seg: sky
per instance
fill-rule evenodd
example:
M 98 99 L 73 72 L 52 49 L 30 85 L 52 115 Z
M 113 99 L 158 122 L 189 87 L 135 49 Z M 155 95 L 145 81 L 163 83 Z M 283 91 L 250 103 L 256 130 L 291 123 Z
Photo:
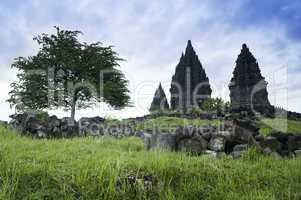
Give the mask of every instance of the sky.
M 55 32 L 53 26 L 58 26 L 64 29 L 79 30 L 85 34 L 80 37 L 81 41 L 94 42 L 99 41 L 106 45 L 113 45 L 116 52 L 127 61 L 120 63 L 120 68 L 125 74 L 129 84 L 132 106 L 118 111 L 113 110 L 102 104 L 90 109 L 82 110 L 77 112 L 77 118 L 84 116 L 90 117 L 95 116 L 122 118 L 140 116 L 147 114 L 153 95 L 160 81 L 169 99 L 169 90 L 172 76 L 181 54 L 185 49 L 188 40 L 192 40 L 192 44 L 200 59 L 210 81 L 214 96 L 229 100 L 228 84 L 231 78 L 237 56 L 240 52 L 242 44 L 246 43 L 257 60 L 261 69 L 262 74 L 269 83 L 268 87 L 269 97 L 272 104 L 294 111 L 301 112 L 301 39 L 301 1 L 297 0 L 166 0 L 143 1 L 139 0 L 42 0 L 1 0 L 0 5 L 0 109 L 1 113 L 0 120 L 9 120 L 9 115 L 14 113 L 7 102 L 10 83 L 16 80 L 16 72 L 10 68 L 11 64 L 16 57 L 34 55 L 38 50 L 38 45 L 31 39 L 38 34 Z M 60 110 L 49 112 L 61 117 L 70 115 L 69 113 Z

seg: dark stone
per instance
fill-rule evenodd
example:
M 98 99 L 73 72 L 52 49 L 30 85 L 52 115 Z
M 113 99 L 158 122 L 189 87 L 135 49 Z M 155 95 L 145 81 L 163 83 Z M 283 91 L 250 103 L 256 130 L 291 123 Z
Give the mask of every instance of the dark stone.
M 114 137 L 118 137 L 133 136 L 135 135 L 135 133 L 133 129 L 130 125 L 123 123 L 121 124 L 109 126 L 105 132 L 109 135 Z
M 243 44 L 241 52 L 238 57 L 236 62 L 236 66 L 233 73 L 233 77 L 229 86 L 230 92 L 231 104 L 231 108 L 232 112 L 244 112 L 251 113 L 255 112 L 263 114 L 269 116 L 273 115 L 275 109 L 271 105 L 268 99 L 267 84 L 264 77 L 262 76 L 260 71 L 259 66 L 255 58 L 249 50 L 246 44 Z
M 264 149 L 269 148 L 272 152 L 276 152 L 281 150 L 282 146 L 280 142 L 277 139 L 277 138 L 269 136 L 270 137 L 266 137 L 263 141 L 260 141 L 259 143 L 262 149 Z
M 291 134 L 289 133 L 278 132 L 272 131 L 273 132 L 269 135 L 273 137 L 274 137 L 280 142 L 283 144 L 286 144 L 288 140 L 289 137 L 294 135 Z
M 154 143 L 152 135 L 147 133 L 141 133 L 144 135 L 141 135 L 142 140 L 143 138 L 145 148 L 146 150 L 150 150 L 151 149 L 155 146 Z
M 48 122 L 47 132 L 54 137 L 61 137 L 61 121 L 57 116 L 53 115 L 54 116 L 49 117 Z
M 178 142 L 183 139 L 188 138 L 190 138 L 197 135 L 198 131 L 198 129 L 196 127 L 192 126 L 187 126 L 183 127 L 178 127 L 175 132 L 176 134 L 176 141 Z
M 105 120 L 103 119 L 105 118 L 98 117 L 94 117 L 92 118 L 81 118 L 79 121 L 79 129 L 80 133 L 79 134 L 83 136 L 88 135 L 96 136 L 103 135 L 103 128 L 104 130 L 103 124 Z
M 288 137 L 287 146 L 290 151 L 301 150 L 301 135 L 296 135 L 294 136 L 290 136 Z
M 175 73 L 172 78 L 171 89 L 170 87 L 171 99 L 171 109 L 180 111 L 183 113 L 189 113 L 193 107 L 199 107 L 205 99 L 211 96 L 212 91 L 209 82 L 209 80 L 196 53 L 193 48 L 190 40 L 189 39 L 186 49 L 185 54 L 183 54 L 176 68 Z
M 62 137 L 69 138 L 67 137 L 72 137 L 78 135 L 79 130 L 78 123 L 74 120 L 73 120 L 70 118 L 66 117 L 61 119 L 61 131 Z
M 249 145 L 247 144 L 239 144 L 241 145 L 236 145 L 233 149 L 233 151 L 245 151 L 249 149 Z
M 258 136 L 255 136 L 255 140 L 259 142 L 259 141 L 263 141 L 264 140 L 264 136 L 260 135 L 256 135 Z
M 188 152 L 194 155 L 199 155 L 207 149 L 208 143 L 207 141 L 200 136 L 195 136 L 191 138 L 187 138 L 180 140 L 177 144 L 177 150 L 180 151 L 184 152 Z
M 164 91 L 162 87 L 161 82 L 158 88 L 155 93 L 154 97 L 151 104 L 150 111 L 150 112 L 154 113 L 159 112 L 159 113 L 168 111 L 169 109 L 169 105 Z
M 176 150 L 176 139 L 175 134 L 167 134 L 169 133 L 164 134 L 158 133 L 154 133 L 156 134 L 151 135 L 151 138 L 149 138 L 150 149 L 159 149 L 172 150 Z

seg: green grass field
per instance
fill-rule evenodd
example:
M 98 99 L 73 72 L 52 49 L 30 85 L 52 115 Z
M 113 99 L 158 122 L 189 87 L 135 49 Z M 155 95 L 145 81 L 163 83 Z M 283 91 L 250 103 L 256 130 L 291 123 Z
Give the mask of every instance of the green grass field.
M 4 128 L 0 128 L 0 199 L 6 200 L 15 199 L 26 199 L 30 200 L 41 199 L 137 199 L 181 199 L 210 199 L 214 200 L 223 199 L 239 200 L 244 199 L 261 199 L 271 200 L 275 199 L 292 200 L 301 200 L 301 158 L 286 160 L 278 160 L 258 154 L 252 149 L 239 160 L 234 160 L 229 157 L 217 160 L 205 156 L 193 157 L 180 153 L 157 151 L 146 152 L 142 143 L 138 138 L 115 139 L 106 137 L 96 138 L 82 138 L 51 140 L 36 140 L 19 136 Z M 145 187 L 142 182 L 138 181 L 131 186 L 123 181 L 129 175 L 134 175 L 141 179 L 144 175 L 152 177 L 152 187 Z M 123 187 L 117 189 L 116 182 L 120 179 L 123 183 Z
M 264 119 L 260 121 L 261 125 L 260 133 L 263 135 L 268 135 L 273 129 L 278 131 L 291 133 L 300 134 L 301 134 L 301 121 L 296 121 L 292 120 L 282 119 L 277 118 L 275 119 Z

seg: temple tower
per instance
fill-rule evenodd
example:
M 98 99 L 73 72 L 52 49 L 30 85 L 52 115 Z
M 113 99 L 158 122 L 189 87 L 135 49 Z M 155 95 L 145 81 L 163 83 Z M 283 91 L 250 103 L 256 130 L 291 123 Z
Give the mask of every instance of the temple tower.
M 259 66 L 255 58 L 249 50 L 246 44 L 243 44 L 241 52 L 238 56 L 238 58 L 236 62 L 236 66 L 233 73 L 233 77 L 229 86 L 230 91 L 231 107 L 232 112 L 238 112 L 245 111 L 251 113 L 258 112 L 262 114 L 271 115 L 273 111 L 273 107 L 268 100 L 267 83 L 264 78 L 261 74 Z
M 171 109 L 180 111 L 184 113 L 189 112 L 191 108 L 195 107 L 199 107 L 204 100 L 211 96 L 212 91 L 209 82 L 209 80 L 197 55 L 193 48 L 190 40 L 189 39 L 186 49 L 185 54 L 182 55 L 178 64 L 176 67 L 175 73 L 172 78 L 172 82 L 170 90 L 171 96 Z

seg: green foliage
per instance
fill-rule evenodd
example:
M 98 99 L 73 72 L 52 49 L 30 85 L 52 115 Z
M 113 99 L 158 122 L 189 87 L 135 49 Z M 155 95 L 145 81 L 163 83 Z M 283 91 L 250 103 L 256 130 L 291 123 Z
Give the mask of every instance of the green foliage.
M 234 160 L 228 156 L 220 160 L 213 159 L 207 156 L 193 157 L 180 153 L 157 151 L 144 151 L 142 142 L 136 138 L 115 139 L 106 137 L 96 138 L 82 138 L 55 140 L 33 140 L 29 138 L 21 137 L 6 129 L 0 127 L 0 199 L 8 200 L 13 199 L 123 199 L 185 199 L 189 200 L 199 199 L 214 200 L 218 199 L 245 200 L 254 199 L 299 200 L 301 196 L 300 190 L 301 186 L 301 158 L 282 160 L 278 160 L 259 154 L 252 149 L 239 160 Z M 116 185 L 117 180 L 122 180 L 129 175 L 134 175 L 141 179 L 145 175 L 152 176 L 153 184 L 151 188 L 147 188 L 139 180 L 131 186 L 122 181 L 123 187 L 119 190 Z
M 25 58 L 25 57 L 16 58 L 11 67 L 19 70 L 18 77 L 18 81 L 11 84 L 10 99 L 7 101 L 18 110 L 29 110 L 27 109 L 40 110 L 62 107 L 75 113 L 75 108 L 86 108 L 94 105 L 94 103 L 103 101 L 116 108 L 120 108 L 125 106 L 129 103 L 129 99 L 127 85 L 128 83 L 123 74 L 118 68 L 119 66 L 118 62 L 122 60 L 112 48 L 112 46 L 104 47 L 100 42 L 88 44 L 84 42 L 80 42 L 78 38 L 81 32 L 77 31 L 62 30 L 56 26 L 56 33 L 51 35 L 45 34 L 41 34 L 33 39 L 39 44 L 40 48 L 36 55 Z M 103 72 L 103 76 L 99 75 Z
M 221 98 L 209 98 L 207 99 L 202 103 L 201 108 L 203 111 L 214 112 L 220 112 L 228 108 L 229 107 L 229 103 L 228 102 L 224 102 Z

